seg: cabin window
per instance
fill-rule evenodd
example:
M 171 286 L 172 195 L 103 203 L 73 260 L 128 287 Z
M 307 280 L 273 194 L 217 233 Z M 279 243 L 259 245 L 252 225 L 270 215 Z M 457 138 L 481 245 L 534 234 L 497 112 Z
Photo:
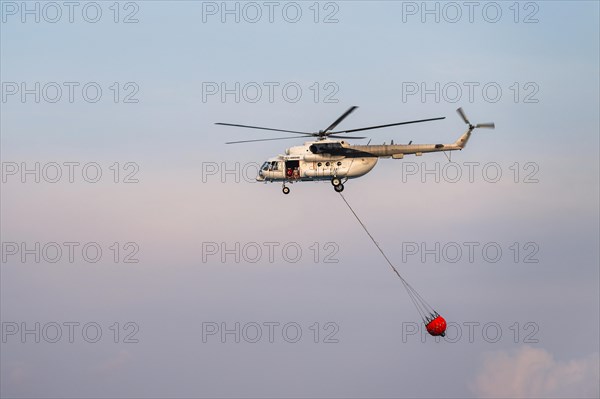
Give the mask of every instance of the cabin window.
M 339 160 L 337 163 L 338 166 L 341 166 L 342 164 Z
M 261 168 L 261 170 L 267 171 L 269 167 L 270 163 L 269 165 L 269 162 L 264 162 Z
M 323 166 L 322 165 L 322 163 L 320 162 L 316 165 L 319 167 Z
M 326 166 L 330 166 L 330 162 L 326 162 Z

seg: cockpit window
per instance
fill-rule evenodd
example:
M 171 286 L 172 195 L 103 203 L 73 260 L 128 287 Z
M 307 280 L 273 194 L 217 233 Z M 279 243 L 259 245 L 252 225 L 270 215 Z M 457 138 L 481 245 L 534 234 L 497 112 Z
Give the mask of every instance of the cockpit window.
M 266 171 L 276 171 L 280 169 L 279 162 L 277 161 L 265 161 L 261 167 L 261 170 Z

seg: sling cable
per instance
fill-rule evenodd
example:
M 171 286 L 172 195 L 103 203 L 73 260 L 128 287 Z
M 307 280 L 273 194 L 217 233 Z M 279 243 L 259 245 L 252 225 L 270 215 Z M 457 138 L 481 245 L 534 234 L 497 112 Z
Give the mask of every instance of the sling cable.
M 356 213 L 341 192 L 339 193 L 342 198 L 352 213 L 384 258 L 403 284 L 407 292 L 424 323 L 429 334 L 433 336 L 445 336 L 446 324 L 445 319 L 436 312 L 421 296 L 400 274 L 389 259 Z

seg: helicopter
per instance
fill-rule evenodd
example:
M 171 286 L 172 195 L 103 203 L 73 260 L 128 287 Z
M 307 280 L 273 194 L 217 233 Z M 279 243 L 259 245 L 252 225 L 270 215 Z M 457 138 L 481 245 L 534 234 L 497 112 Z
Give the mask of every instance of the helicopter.
M 412 154 L 419 156 L 431 152 L 445 152 L 461 150 L 465 147 L 474 129 L 481 128 L 495 128 L 495 123 L 482 123 L 473 125 L 468 119 L 461 107 L 456 110 L 468 128 L 454 143 L 442 144 L 412 144 L 412 140 L 407 144 L 394 144 L 393 139 L 389 145 L 350 145 L 346 139 L 363 139 L 367 137 L 347 136 L 345 134 L 395 126 L 427 122 L 445 119 L 441 117 L 408 121 L 353 129 L 335 131 L 334 129 L 358 107 L 352 106 L 330 125 L 325 129 L 314 133 L 218 122 L 214 124 L 219 125 L 289 133 L 297 136 L 226 142 L 232 144 L 290 139 L 299 139 L 298 135 L 302 137 L 316 137 L 312 141 L 308 141 L 300 146 L 294 146 L 286 149 L 285 154 L 271 158 L 262 164 L 256 180 L 262 182 L 282 182 L 282 193 L 290 194 L 290 188 L 285 184 L 306 181 L 330 181 L 335 191 L 341 193 L 344 189 L 344 184 L 350 179 L 362 177 L 375 167 L 379 158 L 403 159 L 405 155 Z

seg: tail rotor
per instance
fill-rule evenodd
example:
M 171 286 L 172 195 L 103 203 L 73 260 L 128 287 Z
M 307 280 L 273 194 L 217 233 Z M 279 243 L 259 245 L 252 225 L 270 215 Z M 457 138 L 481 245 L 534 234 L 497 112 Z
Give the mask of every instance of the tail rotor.
M 489 123 L 482 123 L 474 125 L 469 121 L 467 117 L 462 108 L 457 108 L 457 112 L 463 120 L 469 127 L 469 131 L 478 128 L 486 128 L 495 129 L 495 125 L 493 122 Z

